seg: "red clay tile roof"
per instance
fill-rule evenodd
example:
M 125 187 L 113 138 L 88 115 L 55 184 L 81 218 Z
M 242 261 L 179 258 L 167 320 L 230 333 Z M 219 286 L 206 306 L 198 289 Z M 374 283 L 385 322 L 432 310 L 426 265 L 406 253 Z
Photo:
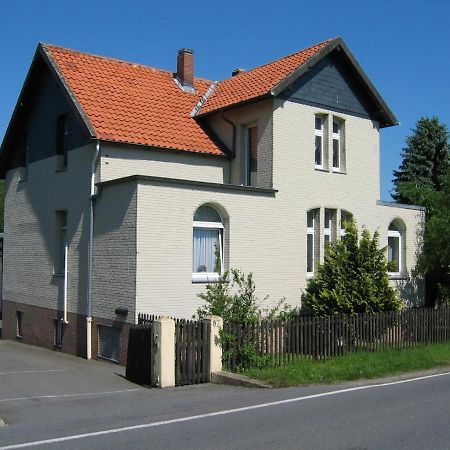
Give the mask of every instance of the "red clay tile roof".
M 313 56 L 320 50 L 335 39 L 329 39 L 313 46 L 267 64 L 261 66 L 228 79 L 218 82 L 216 88 L 212 94 L 201 109 L 198 115 L 203 115 L 219 109 L 254 99 L 270 93 L 271 89 L 284 79 Z
M 194 84 L 197 93 L 185 92 L 175 83 L 172 72 L 108 58 L 83 53 L 56 46 L 42 44 L 43 49 L 49 57 L 90 123 L 97 139 L 217 155 L 224 155 L 222 151 L 199 124 L 190 114 L 214 82 L 196 77 Z M 272 88 L 333 40 L 328 40 L 311 47 L 218 83 L 213 92 L 197 114 L 202 115 L 269 94 Z
M 55 63 L 66 84 L 72 92 L 94 129 L 97 139 L 183 150 L 218 155 L 223 155 L 222 151 L 190 115 L 191 111 L 213 82 L 196 77 L 194 84 L 197 94 L 185 92 L 178 87 L 173 79 L 173 73 L 140 65 L 92 55 L 50 45 L 43 45 L 44 50 Z

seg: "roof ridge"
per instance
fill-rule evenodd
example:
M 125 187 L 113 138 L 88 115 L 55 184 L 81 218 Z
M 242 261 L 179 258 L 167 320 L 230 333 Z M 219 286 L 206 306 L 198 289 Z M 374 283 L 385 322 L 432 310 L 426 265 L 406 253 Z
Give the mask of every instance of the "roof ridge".
M 255 67 L 251 69 L 247 70 L 243 73 L 241 75 L 247 74 L 253 72 L 253 71 L 283 60 L 295 55 L 301 53 L 318 46 L 323 44 L 327 44 L 339 38 L 340 37 L 333 37 L 320 42 L 309 46 L 303 49 L 293 52 L 289 54 L 276 59 Z M 219 82 L 224 81 L 235 78 L 236 77 L 230 76 L 232 77 L 225 78 L 219 81 Z
M 51 51 L 51 48 L 59 49 L 67 51 L 72 53 L 89 56 L 97 58 L 104 60 L 112 61 L 127 65 L 140 67 L 173 75 L 174 73 L 173 71 L 166 69 L 159 68 L 144 64 L 125 60 L 96 54 L 88 52 L 78 50 L 53 44 L 51 44 L 40 42 L 39 44 L 43 47 Z M 204 81 L 213 85 L 214 81 L 203 77 L 194 77 L 195 80 Z

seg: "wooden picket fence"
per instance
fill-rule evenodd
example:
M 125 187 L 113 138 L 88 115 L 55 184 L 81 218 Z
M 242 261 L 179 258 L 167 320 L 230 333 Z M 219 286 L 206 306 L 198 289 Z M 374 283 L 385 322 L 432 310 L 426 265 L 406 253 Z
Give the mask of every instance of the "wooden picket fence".
M 224 366 L 230 370 L 243 369 L 256 363 L 267 365 L 280 365 L 285 364 L 300 356 L 319 359 L 323 359 L 361 350 L 374 351 L 390 348 L 402 348 L 411 347 L 421 343 L 436 343 L 450 340 L 450 307 L 442 307 L 438 309 L 429 308 L 404 310 L 400 312 L 388 312 L 345 316 L 319 317 L 297 317 L 292 320 L 265 320 L 255 323 L 243 323 L 225 322 L 223 333 Z

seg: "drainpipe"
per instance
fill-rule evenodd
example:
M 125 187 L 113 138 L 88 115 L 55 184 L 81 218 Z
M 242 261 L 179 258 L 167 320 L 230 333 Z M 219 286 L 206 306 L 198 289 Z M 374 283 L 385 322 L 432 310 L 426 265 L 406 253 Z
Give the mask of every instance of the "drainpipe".
M 64 241 L 64 287 L 63 285 L 64 293 L 63 291 L 64 297 L 64 301 L 63 322 L 64 324 L 68 324 L 67 314 L 68 294 L 68 260 L 67 262 L 68 256 L 67 231 L 66 230 L 66 237 Z
M 87 349 L 86 358 L 90 360 L 92 356 L 91 352 L 92 344 L 92 321 L 91 310 L 92 288 L 92 273 L 93 251 L 94 216 L 95 186 L 95 175 L 97 159 L 100 153 L 100 141 L 97 140 L 94 154 L 91 165 L 90 195 L 90 206 L 88 248 L 88 271 L 87 304 L 86 333 Z

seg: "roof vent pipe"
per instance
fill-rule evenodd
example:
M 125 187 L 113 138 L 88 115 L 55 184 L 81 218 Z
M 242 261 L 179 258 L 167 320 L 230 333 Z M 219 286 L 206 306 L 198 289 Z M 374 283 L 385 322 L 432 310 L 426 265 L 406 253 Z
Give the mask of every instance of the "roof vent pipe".
M 194 53 L 192 49 L 183 48 L 178 51 L 177 62 L 177 70 L 176 77 L 181 86 L 185 90 L 194 90 Z
M 237 68 L 232 71 L 232 77 L 234 77 L 241 74 L 245 72 L 246 70 L 242 68 Z

